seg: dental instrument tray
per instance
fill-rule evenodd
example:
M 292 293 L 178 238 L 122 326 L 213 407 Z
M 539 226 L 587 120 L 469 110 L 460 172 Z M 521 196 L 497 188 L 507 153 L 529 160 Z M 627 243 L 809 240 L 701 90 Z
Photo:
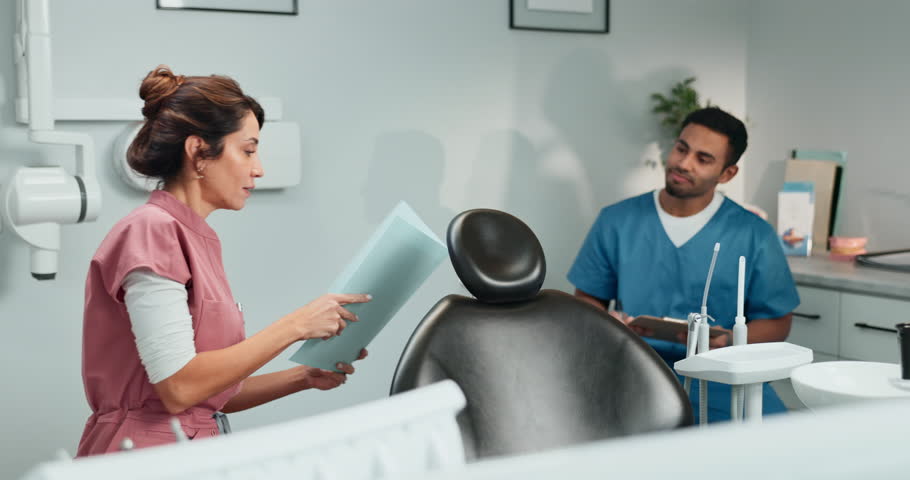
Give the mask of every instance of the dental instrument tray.
M 684 339 L 687 334 L 688 328 L 688 324 L 686 320 L 669 317 L 658 317 L 645 315 L 641 315 L 634 318 L 628 325 L 635 326 L 653 331 L 652 338 L 676 342 L 680 342 L 679 334 L 682 334 Z M 715 326 L 710 328 L 709 332 L 712 338 L 722 335 L 728 334 L 730 332 L 720 327 Z
M 733 346 L 712 350 L 692 356 L 674 363 L 674 370 L 683 376 L 732 385 L 746 385 L 788 378 L 794 368 L 811 363 L 813 359 L 813 350 L 786 342 L 770 342 Z

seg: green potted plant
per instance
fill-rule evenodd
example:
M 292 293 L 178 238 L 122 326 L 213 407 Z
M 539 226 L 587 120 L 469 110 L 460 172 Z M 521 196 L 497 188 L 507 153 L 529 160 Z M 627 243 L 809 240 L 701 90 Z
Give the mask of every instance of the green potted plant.
M 709 100 L 705 105 L 701 104 L 698 93 L 692 85 L 695 81 L 696 77 L 689 77 L 673 85 L 668 94 L 652 93 L 650 97 L 654 104 L 652 111 L 658 118 L 659 123 L 664 133 L 661 147 L 668 147 L 666 144 L 674 140 L 679 132 L 679 127 L 687 115 L 694 111 L 711 105 Z
M 696 81 L 694 76 L 675 83 L 667 94 L 655 92 L 649 95 L 654 105 L 651 110 L 657 117 L 661 132 L 659 138 L 647 144 L 640 158 L 637 168 L 632 169 L 627 176 L 625 184 L 625 193 L 629 196 L 635 195 L 645 191 L 663 187 L 665 182 L 664 173 L 665 157 L 664 152 L 669 151 L 679 132 L 679 126 L 688 114 L 702 107 L 699 99 L 699 95 L 692 85 Z

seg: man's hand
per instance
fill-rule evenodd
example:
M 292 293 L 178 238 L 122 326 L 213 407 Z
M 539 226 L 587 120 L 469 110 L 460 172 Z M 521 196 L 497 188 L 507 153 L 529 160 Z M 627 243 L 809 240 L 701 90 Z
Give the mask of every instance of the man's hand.
M 721 348 L 726 347 L 732 345 L 732 330 L 726 329 L 722 329 L 724 332 L 724 334 L 716 336 L 710 337 L 709 341 L 709 345 L 711 349 Z
M 710 349 L 723 348 L 732 345 L 732 330 L 726 329 L 722 329 L 717 327 L 713 327 L 709 330 L 713 333 L 718 330 L 723 330 L 723 334 L 715 336 L 711 336 L 709 339 L 709 345 Z M 687 341 L 687 333 L 679 333 L 676 338 L 679 343 L 685 344 Z
M 650 337 L 654 335 L 654 331 L 652 329 L 630 324 L 635 318 L 621 311 L 612 310 L 607 312 L 611 316 L 615 318 L 628 327 L 634 332 L 640 336 Z

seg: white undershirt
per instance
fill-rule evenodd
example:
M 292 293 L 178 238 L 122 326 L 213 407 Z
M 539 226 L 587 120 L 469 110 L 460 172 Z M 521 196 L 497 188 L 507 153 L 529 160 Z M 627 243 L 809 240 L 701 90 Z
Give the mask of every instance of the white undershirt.
M 671 215 L 664 210 L 660 204 L 659 197 L 660 190 L 654 190 L 654 201 L 660 221 L 667 235 L 675 246 L 679 247 L 683 245 L 702 229 L 719 209 L 724 201 L 723 195 L 715 191 L 713 200 L 701 211 L 693 215 L 685 217 L 676 217 Z
M 187 291 L 184 285 L 143 268 L 131 271 L 125 278 L 122 285 L 125 292 L 124 298 L 140 358 L 153 385 L 171 376 L 191 361 L 196 354 L 192 324 L 192 318 L 189 312 Z

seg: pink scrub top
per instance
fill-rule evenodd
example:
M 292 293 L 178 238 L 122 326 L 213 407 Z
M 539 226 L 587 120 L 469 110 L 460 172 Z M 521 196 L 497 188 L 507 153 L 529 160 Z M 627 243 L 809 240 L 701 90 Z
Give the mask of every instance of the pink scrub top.
M 156 393 L 140 360 L 133 335 L 121 285 L 126 275 L 137 268 L 147 268 L 159 275 L 186 285 L 196 352 L 227 348 L 245 339 L 243 318 L 234 300 L 223 268 L 220 241 L 208 224 L 191 209 L 166 191 L 154 191 L 146 204 L 138 208 L 116 224 L 101 244 L 91 261 L 86 283 L 83 337 L 83 377 L 85 393 L 92 412 L 86 424 L 78 449 L 77 457 L 118 451 L 123 438 L 129 437 L 137 448 L 170 443 L 176 440 L 168 422 L 171 416 Z M 219 434 L 212 414 L 220 409 L 242 388 L 239 383 L 176 416 L 190 439 L 208 437 Z

